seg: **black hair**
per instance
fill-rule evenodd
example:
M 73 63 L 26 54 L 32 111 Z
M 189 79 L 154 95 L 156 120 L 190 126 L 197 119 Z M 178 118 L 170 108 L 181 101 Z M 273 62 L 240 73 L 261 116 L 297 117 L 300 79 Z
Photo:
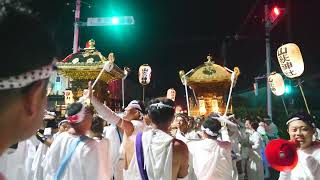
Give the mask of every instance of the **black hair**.
M 16 9 L 8 6 L 6 8 L 5 6 L 6 12 L 0 15 L 0 38 L 2 42 L 0 48 L 2 65 L 0 67 L 0 78 L 6 78 L 24 73 L 31 70 L 37 69 L 43 66 L 47 65 L 52 61 L 55 54 L 55 47 L 54 42 L 49 33 L 48 29 L 44 27 L 44 23 L 40 21 L 40 19 L 31 14 L 19 11 Z
M 91 128 L 92 132 L 101 134 L 103 133 L 104 125 L 104 120 L 98 116 L 96 114 L 93 118 L 92 124 Z
M 48 120 L 46 126 L 46 128 L 50 128 L 57 129 L 58 127 L 58 122 L 55 120 Z
M 219 132 L 221 128 L 221 124 L 218 120 L 211 116 L 208 116 L 202 125 L 205 128 L 209 128 L 213 133 L 217 133 Z
M 83 106 L 83 104 L 79 102 L 77 102 L 70 104 L 67 108 L 67 115 L 70 116 L 74 115 L 80 112 Z
M 161 97 L 161 98 L 152 99 L 149 104 L 150 104 L 148 107 L 148 114 L 153 123 L 157 124 L 166 123 L 172 121 L 174 116 L 175 110 L 174 106 L 174 102 L 170 99 L 165 98 Z M 158 103 L 162 103 L 165 105 L 163 106 L 159 106 L 155 105 Z M 167 106 L 169 107 L 166 107 Z
M 185 121 L 189 121 L 189 115 L 188 117 L 187 113 L 179 113 L 175 114 L 175 117 L 180 117 L 184 119 Z
M 260 126 L 259 125 L 258 121 L 251 121 L 250 124 L 253 130 L 254 129 L 256 131 L 258 130 L 256 129 Z
M 304 122 L 310 126 L 311 127 L 315 128 L 316 126 L 316 124 L 314 118 L 309 114 L 305 112 L 297 112 L 299 113 L 295 113 L 291 115 L 288 119 L 288 121 L 293 118 L 300 118 L 298 119 Z M 289 122 L 288 126 L 290 124 Z
M 146 109 L 143 101 L 139 100 L 136 100 L 138 103 L 141 109 L 141 111 L 139 110 L 142 114 L 146 114 Z

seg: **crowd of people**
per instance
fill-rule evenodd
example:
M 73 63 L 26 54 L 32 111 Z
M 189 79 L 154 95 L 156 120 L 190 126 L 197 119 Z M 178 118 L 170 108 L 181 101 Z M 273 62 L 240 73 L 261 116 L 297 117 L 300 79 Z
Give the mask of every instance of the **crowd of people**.
M 57 119 L 57 114 L 46 112 L 46 87 L 50 74 L 55 70 L 51 52 L 52 46 L 49 35 L 41 28 L 41 24 L 32 17 L 24 14 L 12 14 L 9 10 L 1 18 L 0 37 L 5 41 L 14 41 L 19 44 L 7 44 L 2 55 L 4 59 L 10 59 L 6 65 L 0 66 L 0 100 L 5 105 L 0 107 L 0 179 L 39 180 L 86 179 L 143 180 L 176 180 L 234 180 L 238 179 L 261 180 L 270 177 L 269 166 L 264 155 L 264 150 L 268 141 L 279 138 L 277 127 L 269 117 L 249 117 L 241 119 L 231 114 L 225 116 L 218 113 L 213 113 L 206 117 L 191 117 L 183 113 L 176 113 L 174 101 L 163 97 L 152 99 L 146 106 L 139 100 L 132 100 L 121 113 L 116 113 L 93 96 L 91 83 L 88 84 L 89 94 L 82 99 L 89 98 L 93 106 L 86 106 L 81 100 L 68 106 L 66 119 Z M 298 112 L 287 120 L 288 131 L 291 141 L 295 143 L 299 160 L 296 166 L 292 170 L 281 171 L 279 179 L 307 179 L 314 180 L 320 177 L 320 146 L 315 136 L 316 130 L 315 123 L 310 115 Z M 31 60 L 27 62 L 21 62 L 21 58 Z M 26 26 L 16 26 L 15 23 L 22 23 Z M 36 48 L 40 48 L 39 53 L 33 53 Z M 36 35 L 37 41 L 33 41 Z M 19 52 L 13 52 L 18 48 Z

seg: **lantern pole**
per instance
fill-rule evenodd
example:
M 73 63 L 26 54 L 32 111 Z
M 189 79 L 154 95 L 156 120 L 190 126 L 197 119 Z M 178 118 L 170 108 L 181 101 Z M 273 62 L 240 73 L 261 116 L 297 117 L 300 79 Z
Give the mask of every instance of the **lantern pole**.
M 288 112 L 287 109 L 283 96 L 281 96 L 282 102 L 287 116 L 288 116 Z
M 266 55 L 266 64 L 267 72 L 266 76 L 269 77 L 270 73 L 271 56 L 270 45 L 270 35 L 271 23 L 269 17 L 269 15 L 268 0 L 265 0 L 264 8 L 265 14 L 265 37 Z M 272 103 L 270 86 L 268 82 L 268 77 L 267 80 L 267 111 L 268 115 L 272 121 Z
M 301 79 L 298 79 L 298 85 L 299 87 L 304 100 L 304 101 L 308 114 L 311 114 L 308 106 L 307 101 L 305 97 L 304 92 L 302 88 L 302 87 L 301 83 L 302 85 Z
M 145 85 L 142 85 L 143 89 L 142 100 L 144 103 L 145 99 Z

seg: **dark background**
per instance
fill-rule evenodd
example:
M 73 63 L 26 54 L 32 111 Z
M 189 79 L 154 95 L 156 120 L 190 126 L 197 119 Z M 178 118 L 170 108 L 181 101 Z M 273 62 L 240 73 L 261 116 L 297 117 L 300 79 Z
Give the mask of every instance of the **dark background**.
M 179 69 L 187 71 L 203 63 L 209 53 L 213 56 L 216 63 L 221 65 L 225 64 L 231 69 L 237 65 L 240 69 L 241 73 L 234 92 L 239 93 L 253 89 L 254 77 L 264 75 L 266 71 L 265 62 L 265 49 L 263 16 L 264 12 L 263 6 L 264 0 L 206 0 L 198 1 L 166 0 L 158 1 L 142 0 L 138 1 L 128 0 L 85 0 L 81 6 L 81 21 L 86 21 L 86 17 L 101 17 L 121 15 L 132 15 L 135 19 L 135 26 L 84 27 L 80 28 L 80 47 L 84 47 L 86 41 L 92 38 L 96 40 L 96 48 L 106 56 L 109 52 L 114 52 L 116 57 L 116 64 L 121 67 L 126 66 L 131 67 L 132 71 L 127 80 L 138 84 L 137 74 L 139 66 L 146 63 L 152 67 L 152 81 L 147 90 L 147 97 L 164 96 L 168 88 L 175 88 L 177 92 L 177 98 L 183 98 L 184 90 L 178 75 Z M 280 45 L 291 41 L 296 43 L 300 47 L 305 63 L 305 71 L 302 77 L 305 81 L 306 97 L 310 96 L 320 89 L 318 81 L 320 77 L 318 70 L 320 56 L 318 52 L 320 39 L 319 12 L 320 2 L 316 0 L 283 0 L 273 1 L 269 0 L 270 7 L 276 5 L 280 8 L 285 8 L 288 13 L 287 3 L 291 1 L 289 14 L 284 15 L 272 31 L 271 36 L 272 71 L 281 72 L 276 57 L 276 50 Z M 52 1 L 41 0 L 43 1 L 28 1 L 29 5 L 44 19 L 57 43 L 57 57 L 62 59 L 72 52 L 73 38 L 73 28 L 75 1 L 56 0 Z M 290 26 L 288 26 L 288 17 L 290 17 Z

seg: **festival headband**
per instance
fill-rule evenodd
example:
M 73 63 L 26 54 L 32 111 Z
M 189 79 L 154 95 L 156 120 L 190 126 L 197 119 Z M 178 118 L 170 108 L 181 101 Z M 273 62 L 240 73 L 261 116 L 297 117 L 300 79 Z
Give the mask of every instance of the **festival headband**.
M 288 125 L 292 122 L 298 120 L 300 120 L 306 122 L 313 127 L 316 127 L 315 123 L 311 121 L 302 119 L 303 118 L 298 117 L 294 117 L 290 119 L 286 122 L 286 125 Z
M 44 66 L 38 69 L 32 70 L 15 76 L 11 76 L 7 78 L 0 78 L 0 90 L 4 90 L 20 88 L 24 87 L 30 84 L 39 80 L 41 80 L 49 78 L 54 71 L 54 63 L 51 63 L 51 64 Z
M 168 108 L 174 109 L 174 107 L 169 105 L 167 105 L 162 102 L 158 102 L 158 103 L 151 104 L 150 107 L 156 107 L 158 109 L 165 108 L 163 107 Z
M 84 119 L 85 115 L 85 107 L 83 104 L 82 107 L 80 111 L 76 114 L 70 116 L 69 115 L 67 119 L 70 124 L 74 124 L 79 123 Z
M 70 122 L 66 119 L 64 120 L 63 120 L 58 123 L 58 127 L 59 127 L 64 123 L 68 123 Z
M 204 128 L 202 124 L 201 126 L 201 130 L 205 132 L 207 134 L 213 137 L 217 137 L 219 134 L 218 133 L 214 133 L 208 128 Z
M 140 111 L 141 113 L 142 110 L 140 105 L 138 101 L 134 100 L 130 102 L 127 107 L 131 107 Z

